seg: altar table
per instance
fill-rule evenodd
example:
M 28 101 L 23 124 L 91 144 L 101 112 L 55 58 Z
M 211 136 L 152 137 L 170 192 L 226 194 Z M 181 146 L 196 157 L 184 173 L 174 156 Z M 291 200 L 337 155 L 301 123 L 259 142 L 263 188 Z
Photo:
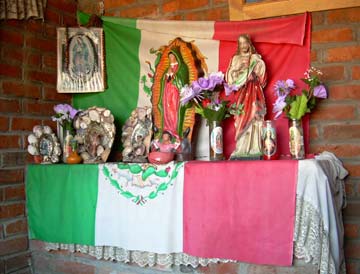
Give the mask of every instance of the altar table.
M 130 188 L 124 189 L 127 183 L 125 169 L 129 169 L 128 165 L 116 164 L 119 170 L 115 170 L 115 164 L 95 165 L 81 165 L 89 171 L 90 177 L 97 178 L 98 167 L 105 183 L 86 187 L 77 184 L 81 179 L 69 171 L 77 167 L 60 165 L 45 166 L 33 165 L 28 166 L 26 185 L 30 238 L 45 241 L 48 249 L 66 249 L 87 253 L 101 259 L 110 259 L 126 262 L 135 262 L 142 266 L 155 264 L 170 265 L 190 264 L 195 267 L 213 262 L 225 262 L 236 259 L 232 254 L 221 251 L 222 247 L 214 248 L 214 253 L 208 248 L 201 250 L 206 244 L 206 238 L 198 240 L 201 233 L 197 235 L 197 218 L 189 218 L 189 201 L 196 201 L 196 192 L 186 203 L 187 192 L 191 188 L 187 181 L 183 187 L 184 178 L 179 173 L 183 165 L 194 171 L 196 166 L 213 165 L 213 163 L 188 163 L 166 166 L 165 169 L 139 165 L 132 166 L 132 174 L 138 176 L 138 186 L 142 191 L 147 183 L 152 192 L 135 195 Z M 318 265 L 321 274 L 345 273 L 345 266 L 343 252 L 343 231 L 341 211 L 345 204 L 343 180 L 347 174 L 340 161 L 332 153 L 323 153 L 314 159 L 302 160 L 298 161 L 298 167 L 293 191 L 296 198 L 295 217 L 288 216 L 289 220 L 294 220 L 287 232 L 291 232 L 293 243 L 293 255 L 297 258 L 301 258 L 308 262 Z M 90 202 L 81 198 L 79 191 L 94 192 L 92 191 L 109 192 L 105 187 L 116 188 L 116 194 L 127 199 L 128 204 L 125 208 L 122 204 L 114 206 L 119 217 L 104 225 L 102 221 L 93 229 L 102 231 L 113 226 L 118 229 L 125 229 L 118 234 L 131 230 L 129 243 L 119 239 L 122 245 L 116 244 L 116 237 L 107 237 L 107 231 L 97 235 L 95 231 L 85 232 L 93 221 L 91 216 L 88 222 L 74 218 L 66 218 L 66 213 L 76 208 L 81 208 Z M 151 216 L 131 216 L 131 207 L 145 206 L 157 198 L 165 203 L 167 198 L 171 203 L 179 202 L 184 196 L 184 218 L 193 221 L 183 220 L 182 208 L 158 208 L 146 214 Z M 53 191 L 63 193 L 66 204 L 59 198 L 53 197 L 42 191 L 42 186 L 51 184 L 52 178 L 48 171 L 55 168 L 62 171 L 63 187 L 58 185 Z M 271 163 L 258 161 L 247 174 L 249 183 L 254 174 L 260 174 L 262 181 L 265 185 L 268 178 L 259 172 L 266 167 L 271 171 Z M 66 222 L 63 229 L 45 226 L 41 223 L 53 213 L 57 216 L 64 215 Z M 164 244 L 148 241 L 149 247 L 146 242 L 136 241 L 142 236 L 138 233 L 153 235 L 154 231 L 160 235 L 168 236 L 174 234 L 174 239 L 160 239 Z M 231 166 L 234 170 L 227 175 L 245 170 L 246 162 L 223 162 L 222 165 Z M 154 218 L 158 221 L 153 225 L 150 221 L 145 227 L 137 227 L 136 223 L 140 218 Z M 219 203 L 233 201 L 228 196 L 232 193 L 219 191 Z M 194 238 L 184 236 L 184 242 L 176 240 L 175 234 L 182 235 L 181 229 L 184 221 L 184 235 L 196 235 Z M 227 177 L 222 174 L 210 174 L 213 178 L 225 183 Z M 285 168 L 289 161 L 272 161 L 277 168 L 282 166 Z M 236 210 L 237 205 L 244 206 L 240 203 L 226 206 L 226 210 Z M 97 247 L 88 235 L 94 235 L 101 244 Z M 211 191 L 212 186 L 203 181 L 201 187 Z M 112 211 L 106 203 L 102 210 L 107 214 Z M 194 248 L 192 241 L 200 241 L 200 245 Z M 69 234 L 73 237 L 69 241 L 62 237 Z M 95 205 L 101 198 L 97 198 L 89 203 Z M 46 200 L 50 201 L 50 207 L 45 208 Z M 253 205 L 260 204 L 263 200 L 256 200 Z M 242 188 L 246 188 L 246 184 L 239 184 Z M 157 211 L 166 212 L 160 216 Z M 155 180 L 161 180 L 159 184 L 155 184 Z M 237 222 L 236 217 L 229 222 Z M 186 230 L 195 230 L 191 234 Z M 243 246 L 237 246 L 239 252 Z M 213 259 L 213 255 L 222 255 Z M 280 175 L 279 170 L 272 170 Z M 56 227 L 58 220 L 53 220 Z M 206 259 L 203 254 L 210 254 Z M 87 215 L 89 211 L 80 212 Z M 153 182 L 145 179 L 153 178 Z M 238 176 L 243 181 L 245 177 Z M 72 184 L 64 183 L 70 180 Z M 154 173 L 158 177 L 151 177 Z M 191 255 L 184 253 L 189 251 Z M 212 210 L 216 209 L 213 204 Z

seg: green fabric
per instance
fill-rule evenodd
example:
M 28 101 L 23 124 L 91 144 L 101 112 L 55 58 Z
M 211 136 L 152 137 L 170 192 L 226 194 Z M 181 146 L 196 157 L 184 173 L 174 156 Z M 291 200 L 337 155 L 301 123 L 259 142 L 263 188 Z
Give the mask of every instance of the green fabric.
M 73 104 L 75 108 L 82 109 L 86 109 L 92 106 L 104 107 L 110 110 L 114 116 L 116 129 L 116 138 L 113 149 L 117 150 L 121 150 L 121 128 L 133 110 L 137 107 L 140 76 L 140 67 L 138 53 L 141 37 L 141 32 L 136 29 L 136 19 L 118 19 L 110 17 L 102 17 L 105 40 L 105 62 L 107 82 L 107 88 L 105 92 L 95 93 L 74 94 L 73 99 Z M 78 16 L 80 23 L 85 23 L 90 19 L 88 15 L 79 12 Z
M 29 235 L 30 239 L 37 239 L 45 241 L 94 245 L 95 231 L 95 217 L 97 201 L 98 185 L 98 165 L 73 165 L 57 164 L 55 165 L 29 165 L 27 169 L 26 184 L 26 191 L 29 227 Z

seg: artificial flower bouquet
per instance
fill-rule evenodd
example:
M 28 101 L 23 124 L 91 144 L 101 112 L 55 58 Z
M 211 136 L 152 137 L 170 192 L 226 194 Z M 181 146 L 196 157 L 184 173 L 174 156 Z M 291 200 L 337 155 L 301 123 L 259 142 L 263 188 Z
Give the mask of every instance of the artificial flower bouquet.
M 312 67 L 304 73 L 305 78 L 300 79 L 309 86 L 307 89 L 303 89 L 301 94 L 297 95 L 292 95 L 291 91 L 296 89 L 295 83 L 292 79 L 282 80 L 277 81 L 275 85 L 274 89 L 277 99 L 274 104 L 273 112 L 276 113 L 275 118 L 276 119 L 284 112 L 289 119 L 296 120 L 300 120 L 306 113 L 310 113 L 316 106 L 317 99 L 327 98 L 327 92 L 325 87 L 322 83 L 320 77 L 323 73 L 321 71 L 313 67 Z
M 64 130 L 68 130 L 72 133 L 74 133 L 73 120 L 78 111 L 70 105 L 68 104 L 59 104 L 54 106 L 54 110 L 56 114 L 52 116 L 52 120 L 57 122 L 58 123 L 62 126 Z
M 243 110 L 243 105 L 236 106 L 236 103 L 231 104 L 223 98 L 219 93 L 224 90 L 227 97 L 232 91 L 236 91 L 238 87 L 228 85 L 225 80 L 223 72 L 214 72 L 216 73 L 211 73 L 207 76 L 201 77 L 189 85 L 185 85 L 181 90 L 180 98 L 180 102 L 182 105 L 193 104 L 195 105 L 195 112 L 199 114 L 207 120 L 207 122 L 216 121 L 221 121 L 230 116 L 231 115 L 239 115 Z

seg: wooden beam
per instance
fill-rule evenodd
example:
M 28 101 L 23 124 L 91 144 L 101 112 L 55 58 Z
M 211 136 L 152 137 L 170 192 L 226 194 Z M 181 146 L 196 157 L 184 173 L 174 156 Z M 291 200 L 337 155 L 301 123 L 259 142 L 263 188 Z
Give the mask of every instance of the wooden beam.
M 247 3 L 243 0 L 229 0 L 229 8 L 230 20 L 236 20 L 238 21 L 254 19 L 265 18 L 295 14 L 306 12 L 320 11 L 352 7 L 360 7 L 360 0 L 287 0 L 269 1 L 265 1 L 257 3 Z

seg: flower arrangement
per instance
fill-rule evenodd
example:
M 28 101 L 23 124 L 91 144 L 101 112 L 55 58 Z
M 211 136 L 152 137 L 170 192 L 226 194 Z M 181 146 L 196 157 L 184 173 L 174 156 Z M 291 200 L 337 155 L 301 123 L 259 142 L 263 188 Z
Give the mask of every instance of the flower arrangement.
M 276 119 L 284 112 L 289 119 L 293 119 L 300 120 L 306 113 L 310 113 L 312 109 L 315 109 L 317 98 L 327 98 L 327 92 L 325 87 L 322 83 L 320 79 L 322 72 L 314 67 L 312 67 L 304 73 L 305 78 L 300 79 L 308 85 L 308 89 L 303 89 L 301 95 L 291 95 L 291 91 L 296 88 L 294 81 L 292 79 L 282 80 L 277 81 L 274 87 L 275 94 L 277 95 L 277 99 L 274 104 L 273 112 L 276 113 L 275 118 Z
M 207 120 L 207 122 L 216 121 L 221 121 L 231 115 L 240 114 L 243 110 L 243 106 L 241 105 L 237 107 L 236 103 L 230 104 L 220 96 L 220 92 L 224 89 L 227 97 L 231 92 L 237 90 L 237 86 L 231 86 L 227 84 L 224 78 L 224 74 L 221 72 L 210 73 L 207 77 L 202 77 L 197 80 L 192 82 L 190 86 L 186 85 L 181 89 L 180 98 L 180 102 L 182 105 L 193 104 L 195 105 L 195 112 L 199 114 Z
M 68 104 L 59 104 L 54 106 L 54 110 L 56 114 L 52 116 L 52 120 L 58 122 L 65 130 L 69 130 L 71 132 L 75 131 L 74 130 L 72 123 L 73 120 L 78 111 L 74 108 Z

